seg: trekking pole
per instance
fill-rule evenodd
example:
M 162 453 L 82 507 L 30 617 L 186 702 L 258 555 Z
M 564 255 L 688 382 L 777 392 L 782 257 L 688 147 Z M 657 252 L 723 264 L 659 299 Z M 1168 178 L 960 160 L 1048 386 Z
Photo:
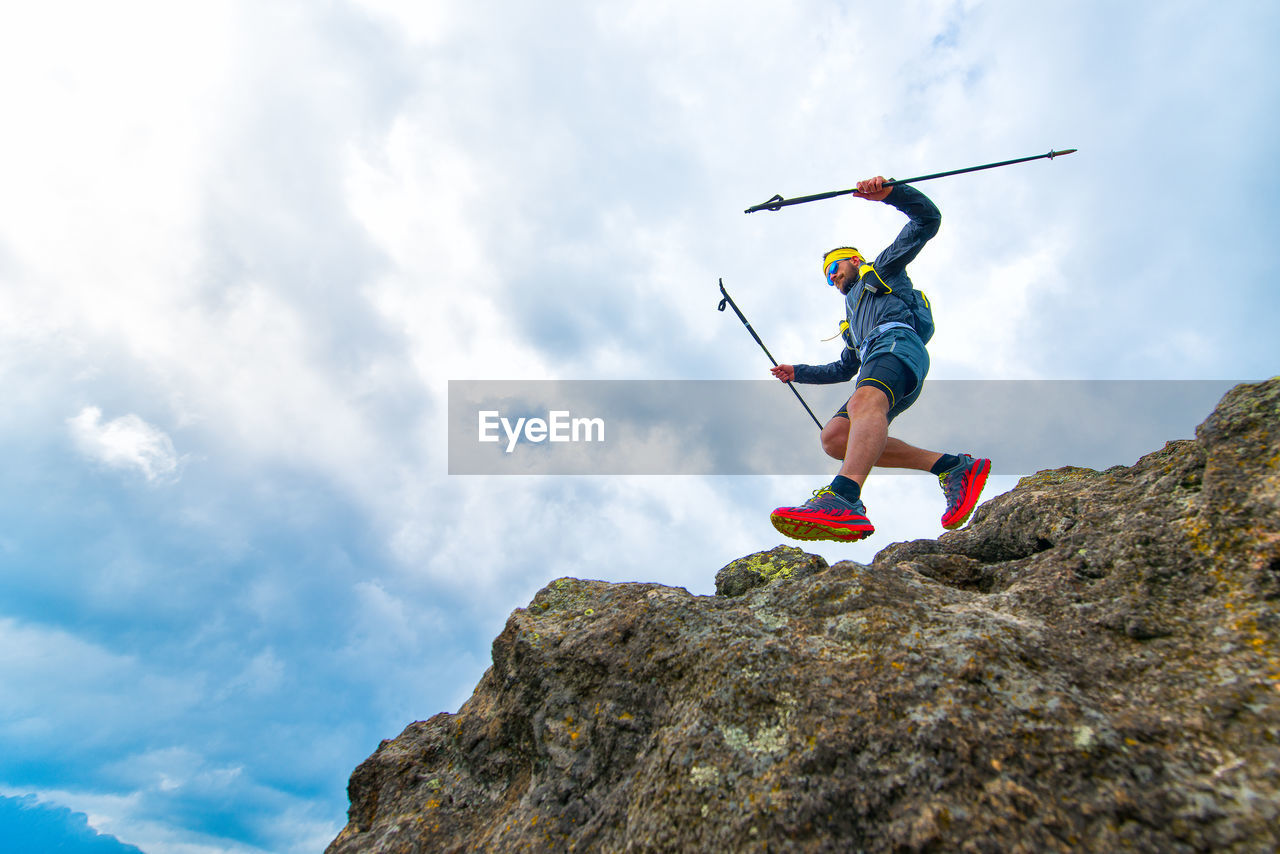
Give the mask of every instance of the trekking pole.
M 1051 151 L 1046 154 L 1021 158 L 904 179 L 885 181 L 882 186 L 886 188 L 894 186 L 994 168 L 1041 159 L 1051 159 L 1073 153 L 1078 149 L 1069 149 L 1060 151 Z M 785 199 L 780 195 L 776 195 L 765 202 L 746 209 L 744 213 L 751 213 L 762 210 L 778 211 L 783 207 L 857 193 L 857 188 L 844 190 L 832 191 L 789 199 Z
M 718 306 L 718 310 L 724 312 L 726 304 L 732 308 L 748 331 L 775 367 L 779 365 L 778 364 L 744 315 L 726 291 L 722 277 L 718 283 L 723 297 Z M 793 392 L 820 430 L 822 429 L 822 425 L 791 382 L 785 383 Z

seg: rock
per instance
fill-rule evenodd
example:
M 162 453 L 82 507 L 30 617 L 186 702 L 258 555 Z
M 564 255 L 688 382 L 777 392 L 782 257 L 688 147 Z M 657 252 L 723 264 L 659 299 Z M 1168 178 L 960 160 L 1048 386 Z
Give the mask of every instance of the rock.
M 739 596 L 754 588 L 779 579 L 796 580 L 828 568 L 828 562 L 820 556 L 809 554 L 794 546 L 779 545 L 773 549 L 737 559 L 724 567 L 716 574 L 716 594 L 726 596 Z
M 514 613 L 493 646 L 493 664 L 457 715 L 438 714 L 383 745 L 351 775 L 349 822 L 328 851 L 968 851 L 1275 851 L 1280 836 L 1280 379 L 1233 389 L 1190 440 L 1172 442 L 1129 467 L 1043 471 L 980 506 L 968 526 L 935 539 L 889 545 L 868 565 L 826 562 L 786 546 L 736 561 L 717 574 L 717 596 L 701 597 L 660 585 L 559 579 Z

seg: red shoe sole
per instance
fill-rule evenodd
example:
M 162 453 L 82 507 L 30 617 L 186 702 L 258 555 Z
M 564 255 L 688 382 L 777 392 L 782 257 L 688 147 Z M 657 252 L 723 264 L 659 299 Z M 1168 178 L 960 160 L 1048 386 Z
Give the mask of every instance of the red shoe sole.
M 853 542 L 861 540 L 874 533 L 874 526 L 866 519 L 843 523 L 827 521 L 819 522 L 811 518 L 792 516 L 775 510 L 770 518 L 773 525 L 779 532 L 793 539 L 810 541 L 831 540 L 842 542 Z
M 942 522 L 944 529 L 953 530 L 962 526 L 968 519 L 975 508 L 988 477 L 990 469 L 990 460 L 981 459 L 966 473 L 964 485 L 964 497 L 961 503 L 950 517 L 944 515 Z

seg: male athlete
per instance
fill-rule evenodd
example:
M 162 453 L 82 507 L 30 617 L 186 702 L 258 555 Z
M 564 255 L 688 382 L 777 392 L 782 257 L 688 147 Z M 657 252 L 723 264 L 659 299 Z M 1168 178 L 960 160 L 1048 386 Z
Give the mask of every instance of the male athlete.
M 930 199 L 909 184 L 883 188 L 883 176 L 858 182 L 856 197 L 888 203 L 910 218 L 893 243 L 868 264 L 858 249 L 843 247 L 828 251 L 822 261 L 825 279 L 845 296 L 846 323 L 841 325 L 846 346 L 838 361 L 820 366 L 781 364 L 771 370 L 783 382 L 814 383 L 846 382 L 857 373 L 854 393 L 820 431 L 823 450 L 843 463 L 831 485 L 819 489 L 801 506 L 776 508 L 771 515 L 772 524 L 783 534 L 799 540 L 858 541 L 874 533 L 860 492 L 873 465 L 927 471 L 938 476 L 947 504 L 941 523 L 947 530 L 961 527 L 973 511 L 990 472 L 990 460 L 925 450 L 888 436 L 889 422 L 917 400 L 930 364 L 925 345 L 933 330 L 932 315 L 924 295 L 914 289 L 905 269 L 940 226 L 940 212 Z

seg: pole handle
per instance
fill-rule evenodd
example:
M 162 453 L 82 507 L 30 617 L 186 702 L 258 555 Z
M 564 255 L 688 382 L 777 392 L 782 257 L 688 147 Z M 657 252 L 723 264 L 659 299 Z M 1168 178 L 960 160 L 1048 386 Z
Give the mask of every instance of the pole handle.
M 732 307 L 735 313 L 756 342 L 761 348 L 774 366 L 778 367 L 778 362 L 774 359 L 761 339 L 726 290 L 721 277 L 719 284 L 720 290 L 723 296 L 718 305 L 718 311 L 724 311 L 726 306 Z M 785 382 L 817 426 L 821 430 L 823 426 L 798 391 L 791 382 Z

